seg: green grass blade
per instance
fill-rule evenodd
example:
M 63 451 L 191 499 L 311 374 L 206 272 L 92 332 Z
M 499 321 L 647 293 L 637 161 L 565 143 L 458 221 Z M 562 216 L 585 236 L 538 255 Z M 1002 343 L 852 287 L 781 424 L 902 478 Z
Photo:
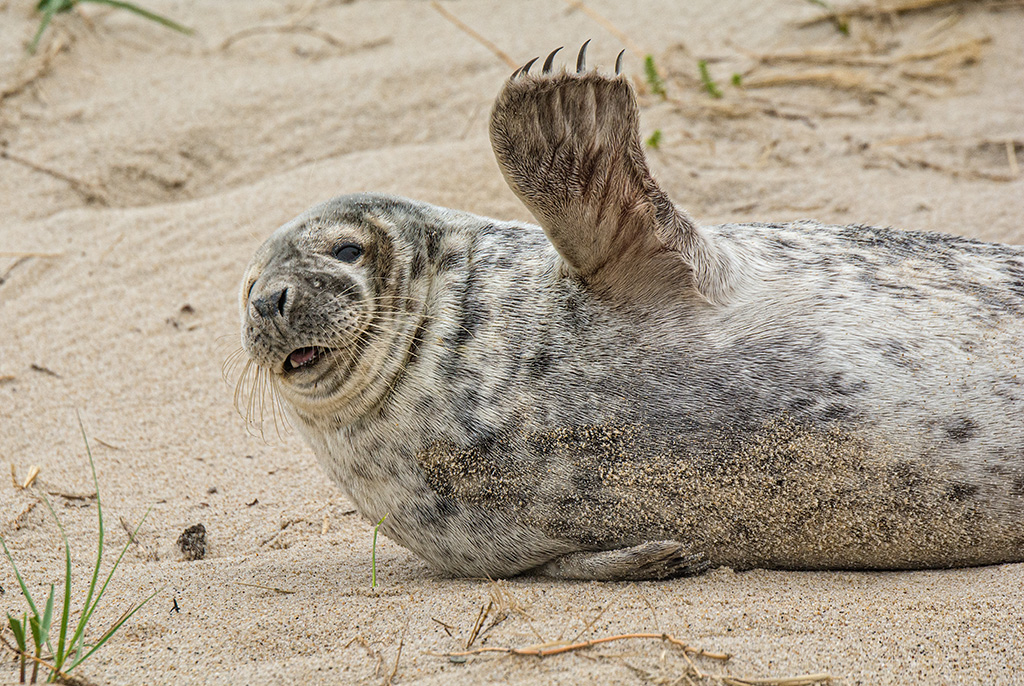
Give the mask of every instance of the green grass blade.
M 81 652 L 81 647 L 77 646 L 83 637 L 86 625 L 104 595 L 105 591 L 127 550 L 151 512 L 153 508 L 149 508 L 140 521 L 123 547 L 100 588 L 91 606 L 87 604 L 83 609 L 76 632 L 69 646 L 69 654 Z
M 28 47 L 28 51 L 30 54 L 34 54 L 37 48 L 43 34 L 50 23 L 55 13 L 55 10 L 45 10 L 39 26 L 33 38 Z
M 46 497 L 42 496 L 43 501 L 56 522 L 64 545 L 65 555 L 65 584 L 62 609 L 60 631 L 58 639 L 58 648 L 54 652 L 48 641 L 48 646 L 53 653 L 54 666 L 59 670 L 64 660 L 64 650 L 71 603 L 71 562 L 69 542 L 62 524 L 51 504 Z
M 44 635 L 48 637 L 52 619 L 54 598 L 54 585 L 51 583 L 51 589 L 47 601 L 42 621 L 41 622 L 41 627 Z
M 15 637 L 15 640 L 19 650 L 23 652 L 27 649 L 25 627 L 28 622 L 28 617 L 26 612 L 21 620 L 16 619 L 8 611 L 7 615 L 9 625 Z
M 94 609 L 95 605 L 92 601 L 100 571 L 104 546 L 104 529 L 100 491 L 94 461 L 84 425 L 79 412 L 75 411 L 86 450 L 96 493 L 98 528 L 97 556 L 82 612 L 71 640 L 68 646 L 68 655 L 74 650 L 78 641 L 84 633 L 89 617 L 92 613 L 90 607 Z M 67 627 L 65 621 L 61 628 L 59 657 L 55 654 L 55 665 L 59 668 L 67 657 L 63 650 Z
M 35 616 L 29 618 L 29 624 L 34 646 L 35 646 L 36 655 L 38 656 L 44 641 L 43 640 L 42 630 L 39 618 Z
M 102 4 L 132 12 L 166 27 L 187 35 L 191 35 L 194 33 L 193 29 L 184 26 L 166 17 L 159 15 L 134 4 L 117 0 L 81 0 L 98 4 Z
M 77 0 L 40 0 L 36 6 L 36 10 L 57 13 L 66 12 L 71 10 Z
M 157 595 L 163 589 L 159 589 L 152 594 L 137 605 L 129 608 L 101 637 L 84 656 L 76 659 L 69 667 L 67 671 L 69 671 L 86 660 L 97 650 L 129 619 L 139 610 Z
M 27 650 L 26 635 L 26 626 L 28 623 L 28 617 L 27 613 L 23 613 L 22 619 L 18 620 L 12 616 L 8 611 L 7 615 L 10 627 L 14 635 L 17 646 L 20 653 L 19 659 L 20 669 L 20 683 L 25 683 L 26 673 L 26 654 Z
M 6 545 L 4 538 L 0 536 L 0 544 L 15 574 L 16 579 L 31 610 L 34 615 L 39 615 L 34 603 L 31 595 Z
M 376 548 L 378 532 L 379 528 L 390 513 L 386 513 L 377 523 L 374 528 L 372 548 L 371 559 L 371 578 L 372 580 L 371 585 L 374 589 L 376 586 Z
M 655 65 L 653 55 L 647 54 L 644 59 L 644 67 L 645 79 L 651 89 L 651 93 L 665 97 L 666 95 L 665 85 Z
M 710 75 L 706 60 L 698 60 L 698 68 L 703 89 L 712 97 L 720 99 L 723 95 L 721 91 Z

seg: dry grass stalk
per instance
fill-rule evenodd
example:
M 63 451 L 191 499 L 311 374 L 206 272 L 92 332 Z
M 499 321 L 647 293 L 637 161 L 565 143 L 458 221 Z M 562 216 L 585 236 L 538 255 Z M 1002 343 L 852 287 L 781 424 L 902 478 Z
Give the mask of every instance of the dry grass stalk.
M 63 173 L 31 161 L 27 159 L 13 154 L 6 150 L 0 150 L 0 159 L 5 159 L 40 173 L 46 174 L 67 184 L 87 202 L 95 202 L 106 207 L 109 203 L 103 190 L 97 186 L 75 178 Z
M 119 523 L 128 536 L 130 542 L 144 552 L 144 556 L 147 560 L 155 562 L 159 560 L 159 556 L 155 548 L 149 545 L 141 543 L 128 522 L 122 515 L 119 519 Z
M 40 467 L 36 465 L 32 465 L 30 468 L 25 480 L 20 487 L 23 490 L 30 488 L 33 484 L 41 471 Z
M 852 18 L 874 19 L 889 16 L 896 16 L 930 10 L 951 5 L 980 6 L 988 3 L 977 0 L 897 0 L 893 2 L 871 1 L 849 7 L 837 8 L 832 11 L 798 23 L 797 26 L 804 27 L 834 21 L 837 16 L 845 20 Z M 1024 3 L 1013 1 L 1012 5 L 1017 6 Z
M 641 60 L 645 58 L 646 52 L 630 39 L 628 35 L 611 22 L 611 21 L 590 7 L 582 0 L 564 0 L 571 9 L 579 9 L 589 17 L 618 39 L 627 49 Z
M 955 178 L 980 179 L 1004 183 L 1016 180 L 1017 175 L 1013 173 L 1002 173 L 970 168 L 954 168 L 922 158 L 907 156 L 900 156 L 888 151 L 879 151 L 880 156 L 894 163 L 901 168 L 915 168 L 936 171 L 949 175 Z
M 353 644 L 360 645 L 367 653 L 369 657 L 375 661 L 373 676 L 379 676 L 383 658 L 379 651 L 373 648 L 371 644 L 360 634 L 349 640 L 342 648 L 347 649 Z
M 945 140 L 946 136 L 939 134 L 920 134 L 922 135 L 904 136 L 899 136 L 871 143 L 871 147 L 882 146 L 904 146 L 934 140 Z
M 409 624 L 406 624 L 401 634 L 394 664 L 392 670 L 384 681 L 383 686 L 392 686 L 394 680 L 397 674 L 400 660 L 404 643 L 404 636 Z
M 494 604 L 494 600 L 490 600 L 486 606 L 481 606 L 481 609 L 468 638 L 465 644 L 465 648 L 468 650 L 473 643 L 474 643 L 480 632 L 484 622 L 489 614 Z
M 0 258 L 56 258 L 63 257 L 66 253 L 52 253 L 28 251 L 0 251 Z
M 452 637 L 455 627 L 433 617 L 429 618 L 434 622 L 441 626 L 449 637 Z
M 797 73 L 768 75 L 749 78 L 743 81 L 744 88 L 752 89 L 799 85 L 818 86 L 830 87 L 841 90 L 859 92 L 870 95 L 885 94 L 891 90 L 891 86 L 871 78 L 865 74 L 847 70 L 811 70 Z
M 1005 141 L 1005 147 L 1009 166 L 1011 170 L 1011 174 L 1015 178 L 1020 175 L 1020 171 L 1017 160 L 1016 153 L 1016 142 L 1010 138 Z
M 499 613 L 506 614 L 515 614 L 524 616 L 528 616 L 527 609 L 511 592 L 508 588 L 506 583 L 500 580 L 492 580 L 490 588 L 490 597 L 494 604 L 494 608 Z
M 29 61 L 29 67 L 27 71 L 9 83 L 0 85 L 0 104 L 8 98 L 18 94 L 33 83 L 45 77 L 52 68 L 53 60 L 69 43 L 68 37 L 64 34 L 58 34 L 56 38 L 49 43 L 45 52 L 38 54 Z
M 25 525 L 27 519 L 34 509 L 40 504 L 41 500 L 36 497 L 26 505 L 18 515 L 17 515 L 1 530 L 4 535 L 21 530 Z M 16 489 L 18 485 L 16 481 L 14 485 Z M 13 475 L 13 464 L 12 466 L 12 477 Z
M 344 53 L 348 53 L 366 49 L 371 49 L 391 42 L 390 38 L 381 39 L 370 41 L 354 46 L 321 29 L 307 25 L 297 24 L 283 24 L 285 25 L 258 26 L 245 29 L 232 34 L 221 43 L 218 49 L 224 51 L 234 44 L 246 38 L 270 33 L 289 34 L 305 34 L 318 39 Z
M 436 654 L 443 657 L 458 657 L 474 655 L 490 652 L 519 655 L 526 655 L 544 657 L 581 650 L 605 643 L 629 639 L 655 639 L 672 644 L 682 649 L 685 654 L 722 661 L 726 661 L 731 658 L 731 654 L 706 651 L 702 649 L 692 647 L 683 641 L 666 633 L 631 633 L 599 638 L 576 643 L 570 643 L 556 642 L 516 648 L 511 648 L 492 646 L 484 646 L 459 652 Z
M 482 45 L 505 63 L 511 69 L 516 69 L 521 65 L 515 61 L 506 53 L 499 48 L 492 42 L 484 37 L 441 6 L 436 0 L 431 0 L 430 5 L 434 9 L 443 17 Z
M 884 56 L 872 55 L 862 49 L 814 49 L 757 54 L 751 55 L 761 63 L 769 65 L 783 63 L 799 63 L 856 66 L 888 66 L 892 64 L 892 59 Z
M 0 641 L 17 656 L 34 662 L 45 669 L 49 670 L 52 674 L 56 675 L 56 683 L 66 684 L 74 686 L 92 686 L 92 682 L 87 681 L 80 677 L 70 675 L 58 669 L 51 663 L 27 652 L 23 652 L 15 646 L 11 645 L 3 635 L 0 635 Z
M 986 36 L 972 38 L 958 43 L 899 55 L 893 58 L 893 62 L 925 61 L 944 57 L 946 62 L 961 64 L 980 61 L 982 47 L 991 42 L 991 38 Z
M 298 593 L 294 590 L 290 590 L 259 584 L 244 582 L 237 582 L 232 582 L 236 585 L 246 586 L 274 592 L 280 594 L 288 595 Z
M 621 593 L 608 603 L 587 623 L 584 626 L 568 643 L 575 643 L 579 638 L 587 633 L 606 612 L 610 608 L 617 602 Z

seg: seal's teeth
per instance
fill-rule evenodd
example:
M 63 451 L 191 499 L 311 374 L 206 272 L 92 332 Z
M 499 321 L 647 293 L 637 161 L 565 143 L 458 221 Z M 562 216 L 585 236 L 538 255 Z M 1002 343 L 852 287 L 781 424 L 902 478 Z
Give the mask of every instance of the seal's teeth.
M 591 39 L 589 39 L 582 45 L 578 54 L 576 66 L 576 73 L 579 74 L 586 70 L 586 51 Z
M 285 371 L 290 371 L 315 364 L 327 351 L 319 347 L 304 347 L 294 351 L 285 359 L 284 366 Z

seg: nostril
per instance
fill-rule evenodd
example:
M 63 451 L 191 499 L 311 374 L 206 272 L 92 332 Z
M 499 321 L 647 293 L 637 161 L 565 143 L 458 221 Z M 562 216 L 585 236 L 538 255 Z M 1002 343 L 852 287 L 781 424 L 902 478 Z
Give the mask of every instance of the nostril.
M 284 287 L 280 292 L 277 302 L 277 312 L 283 317 L 285 308 L 287 301 L 287 297 L 288 289 Z
M 277 291 L 262 295 L 252 300 L 252 305 L 261 317 L 269 319 L 278 316 L 284 316 L 287 303 L 288 288 L 286 287 Z

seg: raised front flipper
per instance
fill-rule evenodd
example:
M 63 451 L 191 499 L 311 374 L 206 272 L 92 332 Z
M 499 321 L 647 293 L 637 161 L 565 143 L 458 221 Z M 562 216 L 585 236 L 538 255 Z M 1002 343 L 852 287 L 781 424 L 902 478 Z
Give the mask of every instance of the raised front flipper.
M 538 571 L 548 576 L 563 579 L 614 581 L 637 580 L 653 580 L 700 574 L 711 566 L 702 555 L 690 553 L 682 544 L 674 541 L 654 541 L 631 547 L 607 551 L 570 553 L 556 558 L 541 566 Z
M 731 287 L 731 260 L 664 193 L 650 174 L 639 137 L 637 99 L 625 76 L 607 77 L 585 69 L 585 44 L 580 52 L 575 73 L 552 72 L 552 52 L 538 77 L 528 73 L 533 60 L 511 76 L 498 97 L 491 114 L 490 137 L 498 163 L 509 185 L 539 221 L 570 270 L 600 290 L 620 290 L 637 295 L 647 292 L 662 293 L 666 286 L 676 292 L 688 285 L 710 302 L 725 300 Z

